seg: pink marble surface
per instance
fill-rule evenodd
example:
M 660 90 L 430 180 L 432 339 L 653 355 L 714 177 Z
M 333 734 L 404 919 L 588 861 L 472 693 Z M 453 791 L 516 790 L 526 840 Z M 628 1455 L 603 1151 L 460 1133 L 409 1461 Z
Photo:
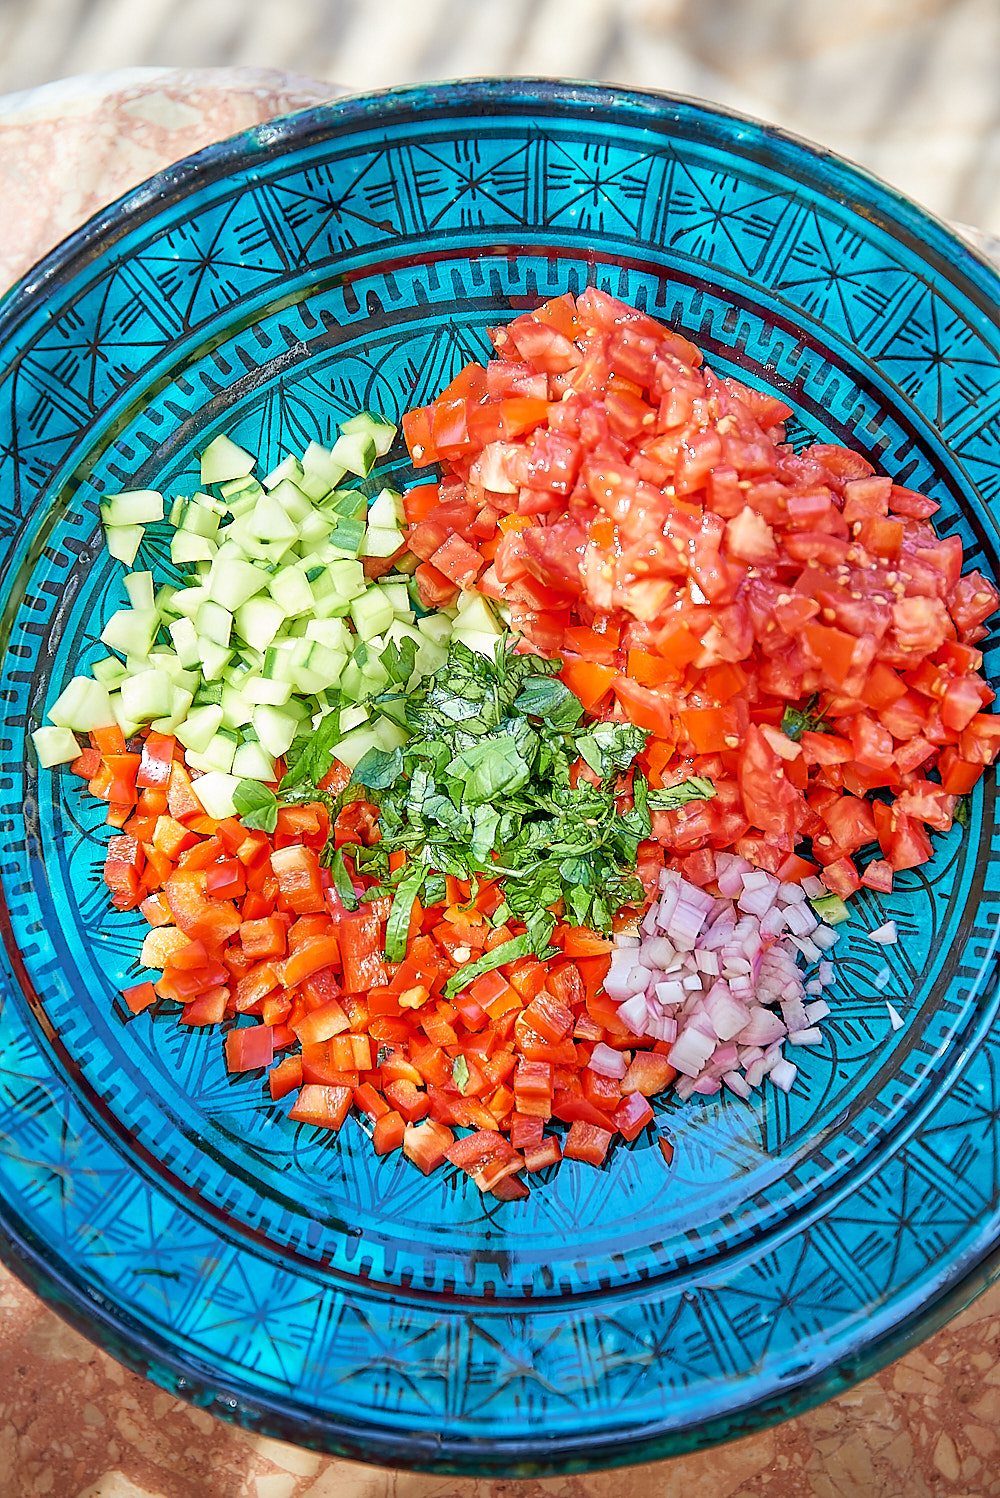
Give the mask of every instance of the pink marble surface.
M 276 116 L 320 103 L 344 91 L 336 85 L 267 69 L 135 69 L 68 79 L 23 93 L 0 97 L 0 201 L 4 205 L 0 238 L 0 290 L 13 283 L 44 253 L 104 206 L 161 169 L 215 141 Z
M 426 1476 L 358 1466 L 247 1434 L 216 1421 L 127 1372 L 62 1323 L 14 1279 L 0 1269 L 0 1498 L 620 1498 L 972 1498 L 1000 1496 L 1000 1286 L 996 1286 L 942 1332 L 874 1378 L 797 1420 L 712 1451 L 617 1472 L 523 1482 Z M 135 70 L 74 80 L 0 100 L 0 193 L 5 209 L 0 238 L 0 287 L 9 284 L 64 235 L 102 206 L 167 164 L 226 134 L 338 93 L 336 86 L 265 70 Z M 981 249 L 1000 258 L 997 241 L 969 230 Z

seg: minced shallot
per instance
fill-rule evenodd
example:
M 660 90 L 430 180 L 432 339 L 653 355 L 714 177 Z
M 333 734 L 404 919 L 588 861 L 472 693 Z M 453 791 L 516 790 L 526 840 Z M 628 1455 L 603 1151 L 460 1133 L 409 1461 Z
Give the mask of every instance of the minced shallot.
M 716 876 L 720 895 L 711 895 L 670 869 L 660 875 L 660 893 L 643 918 L 639 936 L 618 935 L 604 989 L 618 1005 L 619 1018 L 637 1035 L 651 1036 L 669 1045 L 668 1060 L 679 1074 L 673 1085 L 680 1098 L 718 1092 L 723 1085 L 744 1100 L 767 1077 L 784 1092 L 791 1090 L 798 1068 L 783 1054 L 785 1042 L 802 1048 L 823 1043 L 819 1024 L 831 1011 L 819 994 L 833 979 L 833 964 L 825 957 L 838 935 L 814 914 L 801 885 L 783 883 L 734 854 L 716 853 Z M 614 1066 L 612 1048 L 598 1046 L 597 1069 Z M 818 966 L 807 982 L 799 958 Z

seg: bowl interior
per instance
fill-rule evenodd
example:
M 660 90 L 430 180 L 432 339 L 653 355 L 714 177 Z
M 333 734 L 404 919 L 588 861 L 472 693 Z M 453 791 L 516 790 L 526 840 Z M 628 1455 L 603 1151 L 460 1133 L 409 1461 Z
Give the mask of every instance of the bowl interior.
M 873 1348 L 968 1272 L 995 1232 L 996 1197 L 984 1188 L 996 1145 L 982 1112 L 995 1106 L 994 962 L 1000 887 L 994 858 L 993 778 L 976 789 L 967 829 L 937 839 L 934 863 L 901 877 L 892 895 L 859 894 L 842 942 L 825 1044 L 804 1054 L 793 1093 L 659 1103 L 658 1122 L 676 1146 L 667 1170 L 651 1133 L 615 1150 L 601 1171 L 570 1162 L 535 1179 L 527 1201 L 499 1204 L 452 1171 L 425 1177 L 398 1157 L 378 1159 L 354 1118 L 335 1139 L 291 1123 L 258 1076 L 227 1076 L 219 1032 L 183 1031 L 167 1003 L 131 1020 L 116 993 L 137 978 L 143 919 L 108 909 L 101 874 L 107 830 L 70 775 L 38 772 L 24 740 L 69 677 L 102 654 L 102 622 L 125 601 L 121 568 L 103 552 L 97 505 L 101 493 L 136 486 L 190 494 L 197 485 L 197 452 L 220 430 L 259 454 L 262 472 L 364 406 L 393 417 L 434 396 L 468 359 L 486 358 L 489 327 L 550 296 L 593 283 L 687 333 L 716 370 L 772 390 L 794 406 L 791 440 L 847 442 L 901 482 L 941 500 L 940 529 L 961 534 L 968 564 L 999 575 L 992 495 L 1000 468 L 994 277 L 938 226 L 861 174 L 764 129 L 681 101 L 520 82 L 441 87 L 340 103 L 213 148 L 83 231 L 14 294 L 0 315 L 4 357 L 0 513 L 8 560 L 2 589 L 4 998 L 0 1220 L 44 1292 L 58 1279 L 69 1313 L 156 1378 L 262 1429 L 369 1459 L 475 1470 L 597 1465 L 680 1449 L 822 1394 L 833 1363 Z M 166 528 L 151 526 L 136 564 L 171 578 Z M 371 482 L 415 478 L 400 441 Z M 889 918 L 898 921 L 900 945 L 878 950 L 863 935 Z M 905 1021 L 893 1032 L 887 999 Z

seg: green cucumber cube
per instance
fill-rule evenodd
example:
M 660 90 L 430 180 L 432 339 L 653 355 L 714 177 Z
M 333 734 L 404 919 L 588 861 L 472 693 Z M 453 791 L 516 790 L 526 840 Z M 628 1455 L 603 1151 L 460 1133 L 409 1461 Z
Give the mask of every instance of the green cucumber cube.
M 256 460 L 224 434 L 220 434 L 209 443 L 201 457 L 201 481 L 203 485 L 219 484 L 248 476 L 255 466 Z
M 144 537 L 144 528 L 141 524 L 132 526 L 104 526 L 106 546 L 110 555 L 128 567 L 132 566 Z
M 44 769 L 76 759 L 81 752 L 81 747 L 71 731 L 67 727 L 42 726 L 31 734 L 40 767 Z

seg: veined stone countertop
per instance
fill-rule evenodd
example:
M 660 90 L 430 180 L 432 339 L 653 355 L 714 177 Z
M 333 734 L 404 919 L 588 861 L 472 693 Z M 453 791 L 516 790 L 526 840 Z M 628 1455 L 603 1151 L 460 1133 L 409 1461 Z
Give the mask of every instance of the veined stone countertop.
M 708 1452 L 621 1471 L 523 1482 L 426 1476 L 365 1467 L 324 1457 L 229 1427 L 134 1376 L 75 1333 L 5 1271 L 0 1270 L 0 1498 L 527 1498 L 818 1498 L 982 1498 L 1000 1494 L 1000 1284 L 994 1287 L 940 1332 L 874 1378 L 796 1420 Z M 343 90 L 310 79 L 261 69 L 178 70 L 139 68 L 76 78 L 0 99 L 0 197 L 5 209 L 0 237 L 0 291 L 8 287 L 43 254 L 89 216 L 156 171 L 211 142 L 266 119 L 327 100 Z M 1000 265 L 1000 241 L 975 229 L 956 227 Z

